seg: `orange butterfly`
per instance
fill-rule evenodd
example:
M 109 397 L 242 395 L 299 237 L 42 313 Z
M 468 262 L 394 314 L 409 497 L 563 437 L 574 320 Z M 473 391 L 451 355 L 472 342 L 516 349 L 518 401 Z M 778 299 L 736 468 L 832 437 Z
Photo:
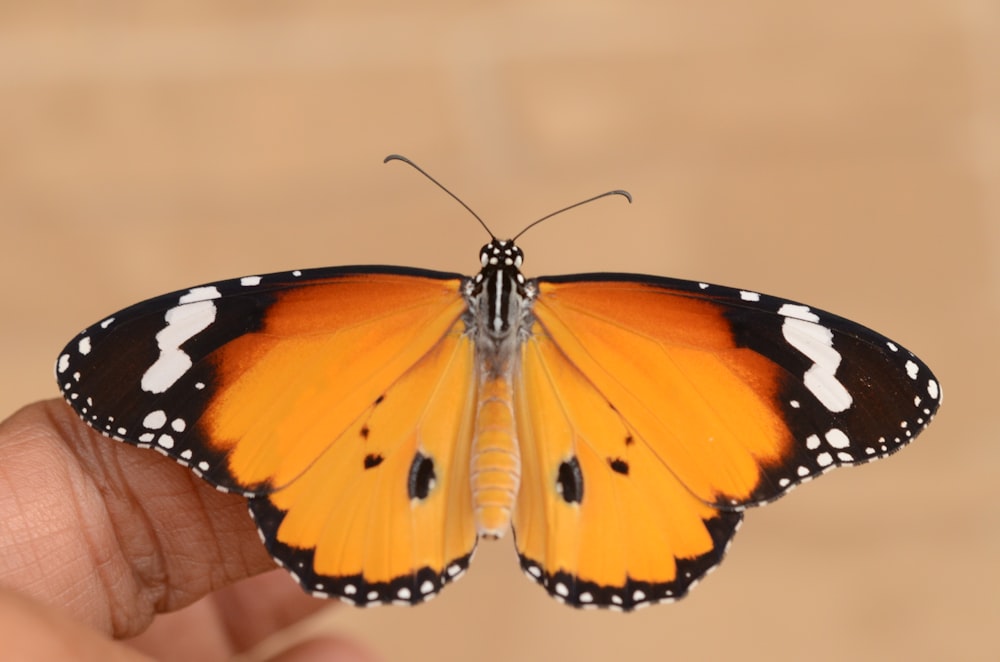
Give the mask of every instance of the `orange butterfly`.
M 592 274 L 526 279 L 519 270 L 524 256 L 513 240 L 492 239 L 480 252 L 481 269 L 475 277 L 398 267 L 341 267 L 253 276 L 190 288 L 134 305 L 84 330 L 60 355 L 55 368 L 64 396 L 85 422 L 108 436 L 169 455 L 221 490 L 245 495 L 269 553 L 310 593 L 361 605 L 423 602 L 465 572 L 479 538 L 499 538 L 512 524 L 523 571 L 557 599 L 573 606 L 627 610 L 677 599 L 720 561 L 747 508 L 762 504 L 835 467 L 885 457 L 909 442 L 932 418 L 940 403 L 941 389 L 928 367 L 901 346 L 858 324 L 805 305 L 745 290 L 634 274 Z

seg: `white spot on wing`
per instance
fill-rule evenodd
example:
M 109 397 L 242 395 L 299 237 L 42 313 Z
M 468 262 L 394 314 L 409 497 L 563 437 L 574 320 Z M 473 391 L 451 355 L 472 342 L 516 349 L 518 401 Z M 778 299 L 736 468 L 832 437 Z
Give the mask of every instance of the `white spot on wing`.
M 755 292 L 749 291 L 741 290 L 739 294 L 741 299 L 745 301 L 756 302 L 760 300 L 760 294 Z
M 798 317 L 787 316 L 781 328 L 783 335 L 787 342 L 815 363 L 806 372 L 803 379 L 805 385 L 830 412 L 842 412 L 849 408 L 853 401 L 851 395 L 835 375 L 837 369 L 841 361 L 841 355 L 833 346 L 833 334 L 831 330 L 821 325 Z M 790 308 L 790 304 L 785 304 L 782 309 Z M 797 309 L 806 308 L 797 305 Z
M 207 298 L 212 298 L 206 290 L 212 290 L 218 297 L 218 290 L 214 287 L 192 289 L 189 294 L 181 297 L 182 304 L 167 311 L 165 315 L 166 326 L 156 334 L 156 341 L 161 353 L 156 361 L 145 372 L 141 381 L 142 390 L 151 393 L 163 393 L 191 368 L 193 364 L 190 356 L 180 349 L 180 345 L 207 328 L 216 320 L 216 306 Z M 189 295 L 203 298 L 195 298 L 188 304 L 183 302 Z
M 162 428 L 165 424 L 167 420 L 166 413 L 162 410 L 155 410 L 146 415 L 143 421 L 143 425 L 145 428 L 154 430 Z
M 932 399 L 936 400 L 939 398 L 940 392 L 939 386 L 935 379 L 931 379 L 928 381 L 927 388 L 928 394 Z
M 837 428 L 831 428 L 825 435 L 826 440 L 830 445 L 832 447 L 838 449 L 843 449 L 849 447 L 850 443 L 850 440 L 846 434 L 841 430 Z
M 905 365 L 905 368 L 908 376 L 912 379 L 916 379 L 919 370 L 919 366 L 914 362 L 912 360 L 908 360 Z
M 262 280 L 260 276 L 247 276 L 240 279 L 240 284 L 246 287 L 259 285 Z
M 57 364 L 57 369 L 58 373 L 63 373 L 68 369 L 69 365 L 69 360 L 70 358 L 68 354 L 64 354 L 59 357 Z
M 808 306 L 798 304 L 784 303 L 779 310 L 778 313 L 784 316 L 811 322 L 818 322 L 820 317 L 811 311 Z
M 91 349 L 91 341 L 89 337 L 83 337 L 78 344 L 78 350 L 81 355 L 86 355 L 90 353 Z
M 190 289 L 189 292 L 181 296 L 178 301 L 179 304 L 184 304 L 197 302 L 220 298 L 221 294 L 215 286 L 205 286 Z

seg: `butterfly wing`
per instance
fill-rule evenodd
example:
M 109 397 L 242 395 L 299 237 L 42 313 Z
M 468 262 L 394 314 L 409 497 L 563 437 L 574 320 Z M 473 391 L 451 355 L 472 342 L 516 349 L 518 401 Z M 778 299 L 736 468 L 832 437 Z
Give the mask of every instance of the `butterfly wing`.
M 752 292 L 677 280 L 616 273 L 538 279 L 532 327 L 521 354 L 521 373 L 515 389 L 518 433 L 525 459 L 521 487 L 513 522 L 523 569 L 559 599 L 577 606 L 603 606 L 626 609 L 677 598 L 720 560 L 740 521 L 743 508 L 773 500 L 798 484 L 838 466 L 881 458 L 903 446 L 929 422 L 940 402 L 940 387 L 927 367 L 903 347 L 862 326 L 808 306 Z
M 190 468 L 219 489 L 246 495 L 267 549 L 310 591 L 360 604 L 424 601 L 465 569 L 476 542 L 467 478 L 475 396 L 472 342 L 464 333 L 464 305 L 458 275 L 405 269 L 350 267 L 248 277 L 184 290 L 132 306 L 82 332 L 61 354 L 55 367 L 65 397 L 86 423 L 106 434 L 135 445 L 154 448 Z

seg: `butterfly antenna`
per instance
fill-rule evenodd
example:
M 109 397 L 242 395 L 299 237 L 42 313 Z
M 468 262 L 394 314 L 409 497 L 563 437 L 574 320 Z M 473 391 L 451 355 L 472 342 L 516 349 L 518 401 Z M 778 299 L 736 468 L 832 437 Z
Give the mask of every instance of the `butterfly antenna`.
M 552 217 L 572 209 L 589 203 L 608 196 L 619 195 L 627 199 L 628 203 L 632 203 L 632 197 L 630 193 L 624 190 L 612 190 L 565 207 L 540 218 L 524 228 L 511 239 L 515 241 L 527 231 L 533 227 Z
M 491 232 L 489 228 L 476 212 L 471 209 L 467 204 L 419 166 L 406 157 L 396 154 L 391 154 L 384 158 L 383 164 L 392 161 L 400 161 L 407 164 L 416 170 L 436 185 L 460 204 L 482 225 L 492 239 L 496 239 L 495 235 Z

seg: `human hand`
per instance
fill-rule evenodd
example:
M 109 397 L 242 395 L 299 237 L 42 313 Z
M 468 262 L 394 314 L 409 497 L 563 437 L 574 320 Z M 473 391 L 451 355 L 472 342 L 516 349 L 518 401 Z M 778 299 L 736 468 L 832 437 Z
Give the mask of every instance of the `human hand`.
M 306 596 L 282 570 L 234 583 L 274 568 L 247 513 L 245 498 L 219 492 L 167 458 L 109 440 L 83 425 L 66 403 L 55 400 L 31 404 L 0 424 L 0 656 L 4 660 L 139 660 L 149 656 L 162 660 L 221 660 L 251 649 L 265 638 L 329 604 Z M 370 660 L 360 648 L 331 635 L 306 641 L 273 658 L 284 662 L 312 660 Z

